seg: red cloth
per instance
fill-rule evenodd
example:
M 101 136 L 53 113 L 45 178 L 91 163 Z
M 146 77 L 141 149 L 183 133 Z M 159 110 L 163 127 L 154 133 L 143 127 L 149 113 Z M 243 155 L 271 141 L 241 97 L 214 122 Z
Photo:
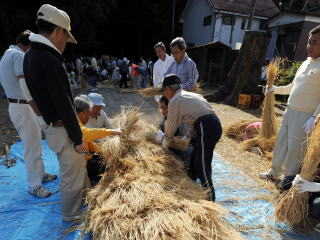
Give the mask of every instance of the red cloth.
M 135 64 L 132 64 L 131 67 L 132 68 L 131 72 L 131 76 L 134 76 L 132 77 L 137 76 L 139 75 L 139 72 L 135 69 L 138 68 L 139 68 L 139 66 Z

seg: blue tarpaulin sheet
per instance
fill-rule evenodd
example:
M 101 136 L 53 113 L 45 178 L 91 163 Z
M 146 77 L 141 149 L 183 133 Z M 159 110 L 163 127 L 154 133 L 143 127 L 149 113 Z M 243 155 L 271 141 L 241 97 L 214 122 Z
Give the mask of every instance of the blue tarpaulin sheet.
M 73 232 L 64 236 L 65 230 L 71 225 L 61 221 L 61 197 L 59 192 L 48 198 L 40 199 L 28 194 L 27 190 L 26 173 L 23 158 L 23 146 L 20 141 L 12 146 L 10 151 L 11 157 L 18 159 L 16 166 L 9 168 L 3 165 L 0 166 L 0 239 L 11 240 L 54 240 L 59 239 L 74 240 L 79 239 L 80 235 L 79 231 Z M 286 239 L 307 240 L 320 239 L 320 234 L 315 232 L 305 233 L 295 231 L 283 225 L 275 223 L 272 217 L 274 209 L 271 203 L 263 200 L 259 200 L 254 196 L 269 194 L 268 192 L 259 188 L 253 181 L 221 159 L 219 155 L 215 153 L 213 164 L 213 178 L 216 189 L 217 202 L 224 206 L 237 216 L 230 217 L 230 221 L 243 226 L 248 230 L 243 233 L 243 237 L 249 239 Z M 43 154 L 46 171 L 50 173 L 59 174 L 59 166 L 56 156 L 43 141 Z M 59 187 L 59 181 L 58 180 L 45 184 L 45 187 L 52 191 L 58 191 Z

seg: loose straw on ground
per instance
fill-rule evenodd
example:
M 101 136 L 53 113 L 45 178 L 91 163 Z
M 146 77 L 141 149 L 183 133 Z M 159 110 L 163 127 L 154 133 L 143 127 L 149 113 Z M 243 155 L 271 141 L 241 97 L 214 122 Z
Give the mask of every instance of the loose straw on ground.
M 297 193 L 295 185 L 290 190 L 281 195 L 280 196 L 276 204 L 276 209 L 275 213 L 277 221 L 283 222 L 291 226 L 297 226 L 301 225 L 306 226 L 308 222 L 309 207 L 308 202 L 310 194 L 306 192 L 301 194 Z M 319 177 L 320 155 L 320 126 L 318 123 L 311 135 L 311 136 L 308 140 L 308 145 L 306 154 L 302 164 L 300 176 L 306 180 L 313 181 Z
M 143 89 L 138 92 L 141 96 L 146 97 L 152 97 L 158 95 L 163 95 L 163 89 L 161 88 L 157 88 L 150 87 Z M 202 90 L 200 85 L 198 82 L 195 87 L 190 90 L 187 91 L 200 94 L 202 93 Z
M 84 233 L 91 232 L 96 240 L 108 239 L 117 240 L 129 239 L 134 240 L 170 240 L 176 239 L 191 240 L 195 239 L 208 240 L 239 239 L 241 235 L 232 228 L 232 224 L 226 220 L 227 214 L 226 210 L 216 203 L 205 200 L 208 196 L 208 192 L 193 181 L 187 176 L 182 162 L 156 144 L 148 140 L 149 136 L 156 133 L 155 129 L 147 123 L 141 120 L 140 114 L 135 110 L 121 112 L 116 118 L 117 127 L 124 128 L 126 132 L 124 136 L 111 136 L 101 147 L 104 161 L 109 169 L 104 173 L 100 182 L 94 189 L 88 191 L 86 200 L 88 209 L 84 217 L 84 222 L 82 229 Z
M 232 124 L 224 128 L 223 131 L 224 135 L 225 135 L 230 138 L 232 138 L 238 141 L 243 141 L 243 137 L 244 135 L 245 129 L 248 125 L 253 123 L 256 122 L 262 121 L 261 119 L 257 119 L 255 120 L 243 120 Z

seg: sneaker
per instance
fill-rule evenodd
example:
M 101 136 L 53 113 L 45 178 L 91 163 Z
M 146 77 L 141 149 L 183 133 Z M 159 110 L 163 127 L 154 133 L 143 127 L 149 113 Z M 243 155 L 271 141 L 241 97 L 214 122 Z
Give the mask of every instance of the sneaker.
M 262 173 L 259 174 L 259 176 L 261 179 L 270 180 L 278 180 L 279 178 L 279 177 L 275 175 L 273 170 L 271 168 L 269 171 Z
M 49 182 L 57 179 L 57 175 L 53 175 L 48 173 L 45 173 L 43 178 L 42 182 Z
M 288 190 L 292 187 L 292 183 L 295 178 L 295 175 L 291 176 L 285 176 L 283 179 L 278 185 L 281 191 L 286 191 Z
M 81 215 L 75 215 L 77 216 L 69 217 L 63 217 L 62 221 L 63 220 L 65 222 L 71 222 L 80 221 L 81 219 Z
M 29 187 L 29 193 L 36 196 L 40 198 L 44 198 L 48 197 L 52 195 L 52 192 L 48 191 L 47 189 L 40 185 L 39 186 L 33 187 Z

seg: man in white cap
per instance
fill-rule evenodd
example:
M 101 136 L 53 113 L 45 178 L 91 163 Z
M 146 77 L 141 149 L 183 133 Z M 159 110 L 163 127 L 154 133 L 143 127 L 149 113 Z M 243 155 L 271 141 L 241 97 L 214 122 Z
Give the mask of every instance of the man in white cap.
M 29 37 L 31 33 L 28 29 L 17 36 L 16 45 L 11 45 L 2 58 L 0 62 L 0 82 L 4 89 L 9 103 L 9 112 L 10 118 L 17 131 L 24 146 L 24 159 L 27 172 L 27 179 L 30 193 L 38 197 L 47 197 L 51 195 L 50 191 L 43 187 L 42 183 L 56 179 L 58 176 L 45 173 L 43 160 L 42 157 L 42 147 L 41 143 L 42 139 L 40 125 L 39 126 L 37 115 L 40 116 L 41 114 L 35 102 L 30 95 L 28 88 L 27 88 L 23 71 L 23 62 L 25 53 L 30 47 Z
M 81 213 L 82 195 L 84 188 L 90 185 L 86 172 L 84 156 L 83 158 L 82 154 L 85 150 L 82 138 L 82 134 L 75 111 L 73 99 L 67 74 L 63 64 L 63 58 L 62 53 L 64 52 L 67 42 L 76 43 L 75 38 L 71 35 L 70 18 L 64 11 L 60 10 L 53 6 L 46 4 L 41 6 L 37 14 L 37 26 L 39 33 L 30 35 L 31 46 L 30 50 L 26 53 L 24 60 L 24 70 L 26 82 L 32 97 L 37 104 L 47 125 L 45 132 L 47 144 L 57 155 L 60 167 L 62 207 L 63 221 L 72 221 L 80 219 Z
M 91 115 L 89 120 L 87 124 L 86 123 L 86 127 L 93 128 L 104 128 L 111 129 L 113 128 L 110 120 L 107 115 L 102 109 L 104 106 L 105 108 L 104 100 L 103 96 L 97 93 L 90 93 L 88 96 L 89 100 L 93 103 L 93 105 L 91 109 Z

